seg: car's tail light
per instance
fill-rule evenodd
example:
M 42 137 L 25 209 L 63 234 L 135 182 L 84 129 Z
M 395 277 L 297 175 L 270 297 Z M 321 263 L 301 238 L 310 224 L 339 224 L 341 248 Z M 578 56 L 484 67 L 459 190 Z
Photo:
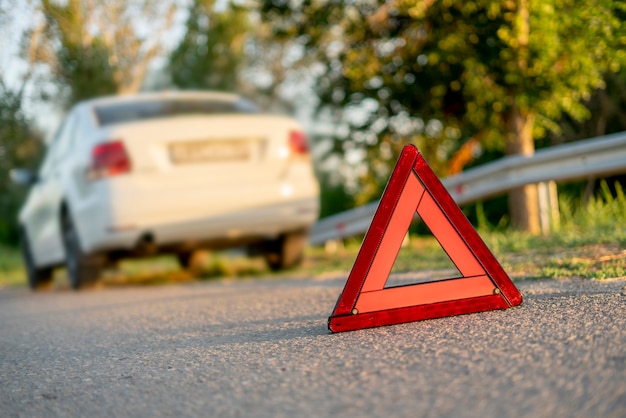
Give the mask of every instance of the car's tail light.
M 299 131 L 291 131 L 289 135 L 289 147 L 292 155 L 307 155 L 309 150 L 308 148 L 308 144 L 306 136 L 303 132 Z
M 90 177 L 94 179 L 113 176 L 129 172 L 131 169 L 131 163 L 123 143 L 120 141 L 114 141 L 99 144 L 92 149 L 92 164 L 90 168 Z

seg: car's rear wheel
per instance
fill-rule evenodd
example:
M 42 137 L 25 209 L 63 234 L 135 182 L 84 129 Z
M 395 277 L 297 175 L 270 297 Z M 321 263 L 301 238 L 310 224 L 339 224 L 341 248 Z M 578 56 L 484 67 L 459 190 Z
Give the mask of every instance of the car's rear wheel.
M 277 239 L 269 242 L 264 246 L 263 251 L 264 257 L 267 264 L 272 271 L 277 271 L 289 269 L 296 267 L 302 262 L 304 251 L 307 241 L 308 234 L 306 230 L 301 230 L 288 233 L 282 235 Z
M 66 268 L 69 281 L 72 288 L 76 290 L 94 285 L 98 280 L 102 270 L 103 264 L 101 259 L 95 256 L 90 256 L 83 253 L 80 244 L 78 236 L 73 222 L 69 214 L 65 214 L 62 219 L 63 235 L 63 239 L 66 255 Z
M 46 268 L 38 268 L 35 264 L 29 240 L 26 232 L 23 228 L 20 232 L 20 245 L 24 262 L 29 287 L 33 290 L 42 290 L 51 288 L 53 279 L 53 268 L 50 267 Z
M 176 254 L 177 259 L 181 268 L 182 268 L 190 273 L 195 276 L 202 274 L 202 273 L 206 267 L 207 261 L 209 254 L 206 250 L 195 250 L 191 251 L 184 251 Z

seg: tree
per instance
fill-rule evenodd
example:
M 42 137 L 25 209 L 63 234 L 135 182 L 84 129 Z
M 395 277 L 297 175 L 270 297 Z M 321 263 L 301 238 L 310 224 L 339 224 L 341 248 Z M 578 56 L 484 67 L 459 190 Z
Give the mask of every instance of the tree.
M 184 35 L 177 47 L 170 53 L 168 71 L 173 84 L 178 87 L 235 91 L 254 99 L 262 108 L 282 111 L 293 110 L 292 103 L 299 94 L 290 89 L 307 75 L 300 73 L 301 63 L 305 61 L 302 56 L 303 50 L 298 39 L 277 36 L 272 29 L 273 23 L 261 21 L 259 17 L 259 9 L 264 3 L 217 2 L 213 0 L 193 0 L 189 8 Z
M 605 88 L 597 89 L 585 104 L 591 114 L 590 118 L 583 121 L 577 121 L 565 115 L 559 124 L 562 135 L 550 135 L 549 139 L 551 143 L 562 143 L 564 139 L 581 139 L 604 135 L 622 131 L 626 131 L 626 68 L 622 68 L 618 73 L 612 73 L 610 72 L 605 74 Z
M 32 125 L 23 112 L 23 88 L 16 92 L 9 89 L 0 77 L 0 212 L 2 216 L 0 220 L 0 242 L 7 243 L 17 243 L 18 233 L 16 220 L 19 207 L 24 198 L 25 192 L 24 188 L 13 186 L 10 182 L 9 171 L 15 167 L 33 167 L 42 151 L 43 145 L 38 134 L 32 129 Z
M 175 86 L 186 88 L 200 88 L 230 91 L 236 90 L 239 86 L 239 74 L 244 58 L 244 43 L 249 27 L 249 18 L 247 9 L 229 2 L 222 11 L 216 11 L 215 0 L 193 0 L 186 23 L 186 29 L 184 37 L 170 56 L 168 71 Z
M 483 146 L 502 150 L 508 154 L 531 155 L 534 151 L 534 140 L 545 134 L 546 130 L 557 130 L 559 120 L 564 113 L 578 121 L 590 115 L 583 103 L 595 89 L 604 87 L 604 74 L 616 71 L 626 62 L 624 28 L 619 15 L 625 8 L 623 1 L 599 0 L 595 2 L 519 0 L 432 1 L 395 0 L 387 2 L 369 1 L 305 2 L 301 12 L 286 6 L 286 2 L 274 2 L 270 12 L 292 22 L 303 13 L 318 25 L 320 9 L 329 17 L 323 31 L 318 27 L 309 31 L 314 48 L 329 65 L 319 84 L 324 87 L 322 95 L 326 103 L 343 107 L 372 102 L 376 104 L 365 123 L 353 127 L 353 134 L 342 141 L 365 147 L 374 166 L 369 175 L 378 179 L 385 169 L 406 140 L 416 142 L 426 157 L 441 155 L 458 148 L 463 138 L 478 138 Z M 532 232 L 539 231 L 535 186 L 526 186 L 510 193 L 510 212 L 514 226 Z M 341 34 L 340 42 L 319 36 L 320 32 Z
M 123 0 L 113 0 L 105 2 L 94 0 L 68 0 L 64 2 L 54 2 L 50 0 L 40 0 L 44 21 L 32 31 L 31 39 L 38 39 L 29 55 L 32 62 L 46 65 L 50 68 L 54 79 L 60 88 L 64 103 L 69 106 L 78 101 L 96 96 L 119 93 L 131 93 L 139 90 L 145 78 L 150 63 L 157 55 L 163 52 L 162 39 L 171 26 L 176 8 L 176 2 L 160 2 L 152 0 L 138 0 L 130 2 Z M 146 24 L 151 31 L 144 34 Z
M 71 105 L 81 100 L 96 96 L 112 94 L 118 90 L 114 78 L 113 69 L 109 62 L 109 51 L 101 36 L 95 36 L 89 33 L 86 12 L 80 2 L 76 0 L 69 1 L 66 5 L 53 4 L 48 0 L 42 0 L 42 7 L 45 17 L 45 24 L 35 30 L 42 30 L 46 35 L 44 39 L 57 39 L 59 45 L 55 50 L 43 51 L 38 51 L 39 55 L 34 59 L 44 61 L 50 64 L 55 80 L 62 89 L 67 104 Z

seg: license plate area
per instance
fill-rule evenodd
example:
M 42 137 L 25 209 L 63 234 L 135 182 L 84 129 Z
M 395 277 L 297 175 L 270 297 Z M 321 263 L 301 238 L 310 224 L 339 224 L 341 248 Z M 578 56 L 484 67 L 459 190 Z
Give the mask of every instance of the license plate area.
M 174 164 L 191 164 L 213 162 L 222 162 L 245 161 L 251 159 L 251 150 L 252 144 L 250 140 L 244 139 L 239 140 L 213 140 L 186 142 L 169 144 L 169 152 L 171 160 Z

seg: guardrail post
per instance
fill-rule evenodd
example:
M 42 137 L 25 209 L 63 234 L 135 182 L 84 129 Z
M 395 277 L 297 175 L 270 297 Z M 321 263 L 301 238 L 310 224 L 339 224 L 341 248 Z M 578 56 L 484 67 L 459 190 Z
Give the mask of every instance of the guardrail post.
M 327 240 L 325 243 L 325 252 L 328 254 L 335 254 L 344 249 L 344 243 L 342 239 L 341 238 L 337 238 L 335 239 Z
M 560 217 L 558 203 L 558 196 L 556 182 L 551 181 L 538 183 L 538 199 L 540 223 L 541 230 L 543 235 L 548 235 L 552 229 L 558 228 L 560 221 Z

